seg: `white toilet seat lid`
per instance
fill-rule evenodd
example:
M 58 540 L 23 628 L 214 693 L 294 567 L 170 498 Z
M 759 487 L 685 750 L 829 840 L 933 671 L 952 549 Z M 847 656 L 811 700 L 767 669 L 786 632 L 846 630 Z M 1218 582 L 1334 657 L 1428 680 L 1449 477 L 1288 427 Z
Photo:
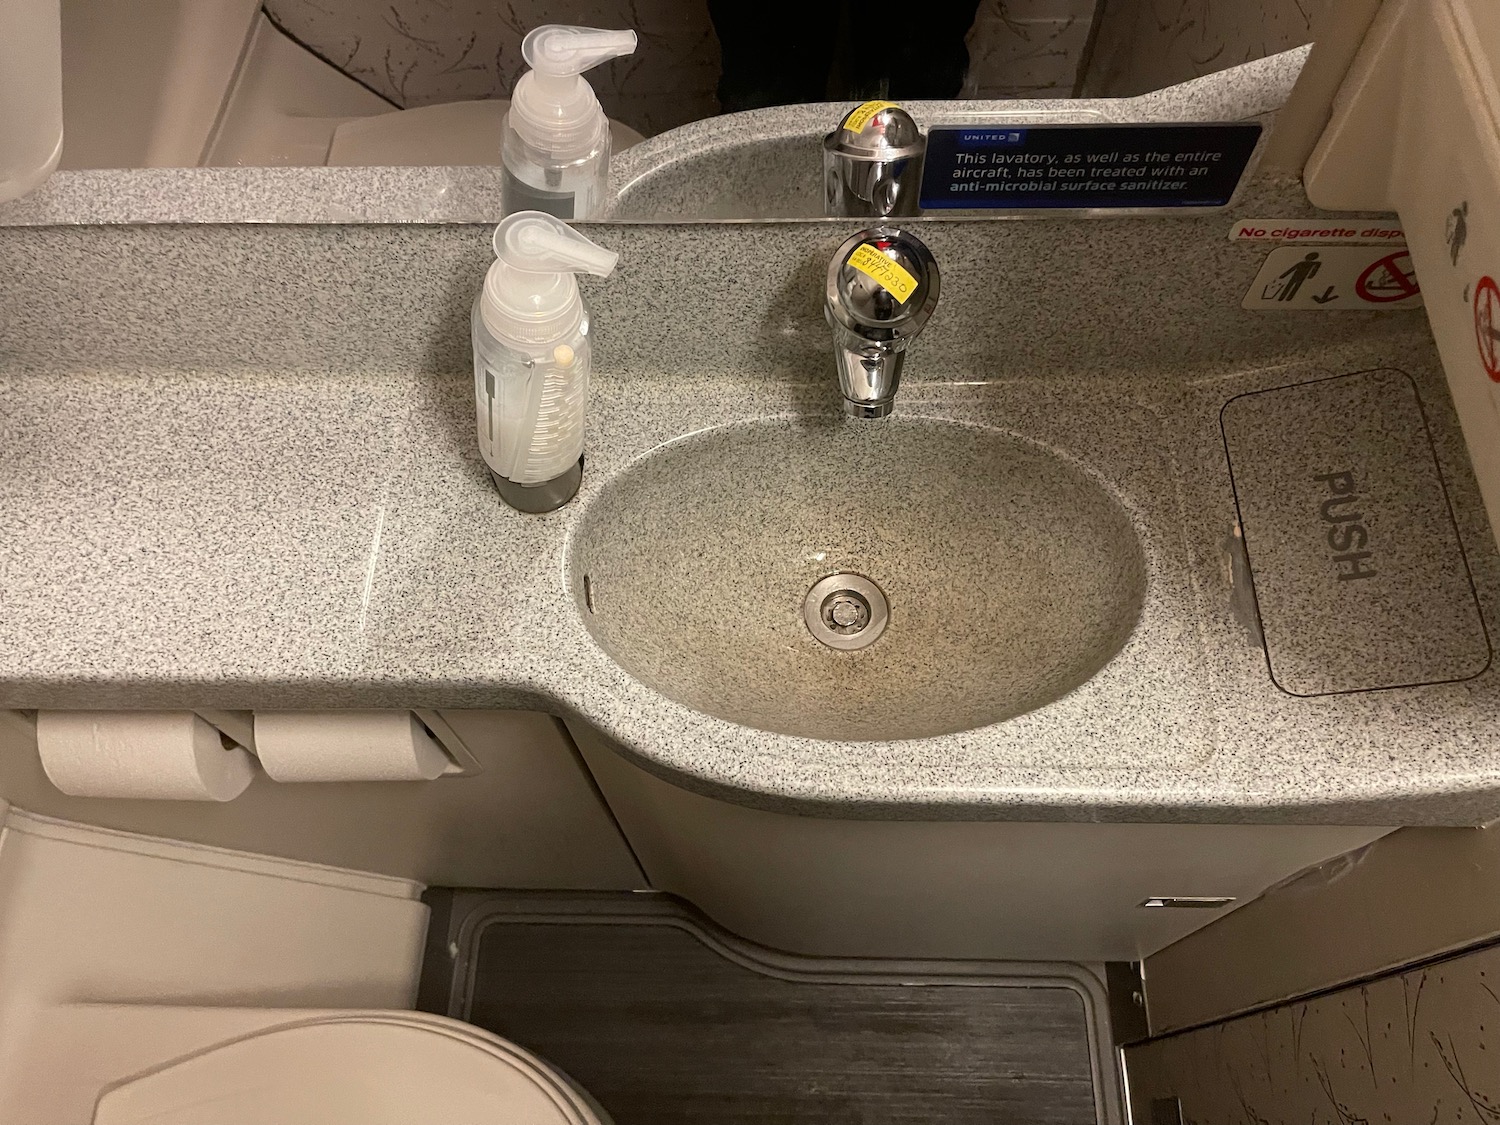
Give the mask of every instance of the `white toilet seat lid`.
M 283 1025 L 211 1048 L 114 1087 L 99 1098 L 93 1125 L 456 1125 L 598 1125 L 598 1120 L 562 1077 L 536 1057 L 511 1043 L 454 1021 L 396 1013 L 362 1013 Z

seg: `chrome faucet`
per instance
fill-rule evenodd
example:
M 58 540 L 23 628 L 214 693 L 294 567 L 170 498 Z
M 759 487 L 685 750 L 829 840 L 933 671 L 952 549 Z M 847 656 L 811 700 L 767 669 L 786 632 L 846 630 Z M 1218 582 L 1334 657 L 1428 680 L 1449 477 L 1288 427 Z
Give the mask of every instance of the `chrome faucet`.
M 849 111 L 823 142 L 825 214 L 831 216 L 864 217 L 908 216 L 917 214 L 927 140 L 907 111 L 889 102 L 871 102 Z
M 842 244 L 832 259 L 827 276 L 825 315 L 833 330 L 835 358 L 845 413 L 858 418 L 880 418 L 891 414 L 907 345 L 923 330 L 939 299 L 940 273 L 931 252 L 916 236 L 894 227 L 881 226 L 859 232 Z

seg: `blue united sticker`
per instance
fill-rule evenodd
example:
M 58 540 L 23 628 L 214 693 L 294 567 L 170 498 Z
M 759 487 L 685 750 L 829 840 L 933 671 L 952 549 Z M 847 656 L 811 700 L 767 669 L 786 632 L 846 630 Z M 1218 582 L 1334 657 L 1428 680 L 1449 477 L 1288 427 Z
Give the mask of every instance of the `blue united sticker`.
M 929 131 L 920 200 L 923 210 L 981 208 L 1002 209 L 1025 208 L 1076 209 L 1113 208 L 1221 207 L 1229 204 L 1262 134 L 1258 123 L 1231 124 L 991 126 L 936 127 Z

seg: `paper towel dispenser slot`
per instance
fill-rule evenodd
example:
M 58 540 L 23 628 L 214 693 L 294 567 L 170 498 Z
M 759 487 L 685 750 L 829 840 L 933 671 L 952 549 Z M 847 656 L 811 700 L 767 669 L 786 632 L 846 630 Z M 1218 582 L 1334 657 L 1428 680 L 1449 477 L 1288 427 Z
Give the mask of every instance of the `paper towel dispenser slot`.
M 482 767 L 466 746 L 462 738 L 438 711 L 418 709 L 412 712 L 427 732 L 442 748 L 451 760 L 441 776 L 466 776 L 481 772 Z
M 1222 408 L 1221 425 L 1270 672 L 1275 684 L 1292 695 L 1311 696 L 1465 680 L 1487 669 L 1492 652 L 1415 383 L 1399 370 L 1376 370 L 1241 395 Z
M 253 712 L 247 711 L 231 711 L 198 709 L 194 713 L 217 729 L 225 746 L 236 745 L 254 754 Z

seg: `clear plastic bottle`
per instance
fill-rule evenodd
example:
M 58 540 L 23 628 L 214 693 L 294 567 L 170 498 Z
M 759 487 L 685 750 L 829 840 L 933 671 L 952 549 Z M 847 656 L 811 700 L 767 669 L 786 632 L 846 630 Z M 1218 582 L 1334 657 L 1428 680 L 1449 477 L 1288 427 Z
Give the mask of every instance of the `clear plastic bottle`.
M 503 206 L 506 214 L 535 209 L 567 220 L 600 217 L 607 202 L 610 143 L 610 124 L 583 72 L 613 58 L 635 52 L 635 32 L 547 24 L 532 30 L 522 42 L 522 54 L 531 69 L 516 82 L 503 128 L 501 155 L 503 170 Z
M 608 277 L 619 257 L 577 233 L 556 217 L 533 210 L 508 216 L 494 230 L 495 258 L 473 307 L 472 321 L 478 442 L 501 496 L 519 511 L 551 511 L 571 499 L 579 487 L 591 359 L 588 316 L 574 276 L 578 271 Z

